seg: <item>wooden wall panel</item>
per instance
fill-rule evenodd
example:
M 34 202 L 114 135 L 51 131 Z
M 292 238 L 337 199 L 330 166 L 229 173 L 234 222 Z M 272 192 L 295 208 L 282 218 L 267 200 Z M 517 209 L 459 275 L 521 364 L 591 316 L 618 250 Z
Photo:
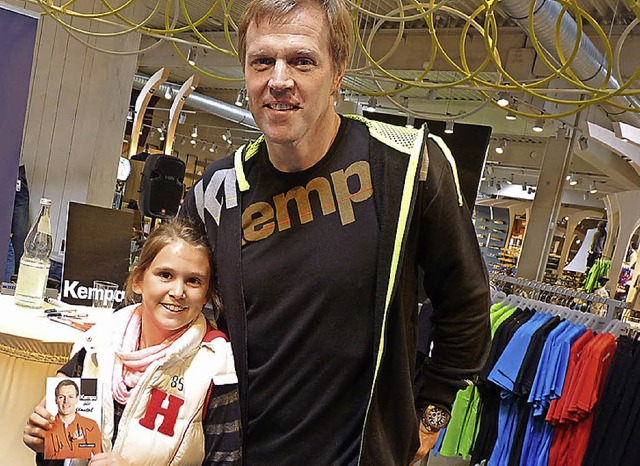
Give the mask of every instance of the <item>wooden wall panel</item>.
M 22 162 L 26 167 L 31 196 L 31 217 L 35 216 L 40 196 L 45 196 L 53 199 L 52 226 L 55 243 L 54 249 L 58 251 L 65 234 L 67 205 L 69 201 L 85 202 L 110 207 L 115 187 L 116 175 L 136 61 L 136 55 L 118 56 L 95 51 L 74 39 L 53 18 L 42 16 L 40 20 L 34 60 L 34 66 L 22 154 Z M 131 33 L 108 40 L 89 38 L 89 43 L 114 50 L 136 49 L 139 44 L 139 34 Z M 81 19 L 74 19 L 71 24 L 96 31 L 104 31 L 104 26 Z M 99 2 L 92 0 L 82 0 L 74 4 L 84 11 L 99 11 Z M 24 6 L 27 2 L 14 0 L 12 4 Z

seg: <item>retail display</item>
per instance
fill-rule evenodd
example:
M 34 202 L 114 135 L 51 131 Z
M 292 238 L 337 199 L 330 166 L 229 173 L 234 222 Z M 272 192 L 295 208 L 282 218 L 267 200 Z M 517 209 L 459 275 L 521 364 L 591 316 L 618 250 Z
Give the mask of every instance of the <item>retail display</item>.
M 630 425 L 638 424 L 638 412 L 635 391 L 625 397 L 614 395 L 624 392 L 624 383 L 636 386 L 640 383 L 640 344 L 624 334 L 629 328 L 628 323 L 548 303 L 559 298 L 595 302 L 601 301 L 597 297 L 540 283 L 493 274 L 493 280 L 498 286 L 505 283 L 528 289 L 530 295 L 538 299 L 510 295 L 494 304 L 491 311 L 493 341 L 490 356 L 475 386 L 459 393 L 454 405 L 451 422 L 441 438 L 439 455 L 472 457 L 472 464 L 519 465 L 543 464 L 572 466 L 581 464 L 583 457 L 593 462 L 587 464 L 638 464 L 640 449 L 633 447 Z M 610 463 L 611 454 L 604 461 L 600 448 L 608 438 L 616 460 Z M 617 447 L 609 426 L 622 435 L 623 447 Z M 610 306 L 625 308 L 625 303 L 606 300 Z
M 24 251 L 20 264 L 15 294 L 15 302 L 19 305 L 29 307 L 40 307 L 45 293 L 50 265 L 50 256 L 53 244 L 52 239 L 50 217 L 51 199 L 41 198 L 40 203 L 40 212 L 25 240 Z

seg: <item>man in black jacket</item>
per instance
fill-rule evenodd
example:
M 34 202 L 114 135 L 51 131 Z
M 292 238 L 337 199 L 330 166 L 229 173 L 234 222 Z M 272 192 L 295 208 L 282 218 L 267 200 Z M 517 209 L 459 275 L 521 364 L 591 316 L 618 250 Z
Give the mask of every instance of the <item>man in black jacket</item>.
M 420 130 L 400 128 L 357 117 L 340 117 L 333 106 L 347 64 L 351 41 L 351 18 L 343 0 L 253 0 L 238 23 L 239 57 L 245 73 L 250 109 L 264 136 L 238 150 L 234 156 L 212 163 L 187 196 L 180 214 L 190 216 L 206 230 L 218 264 L 218 281 L 224 307 L 223 316 L 233 346 L 242 407 L 245 464 L 265 466 L 336 465 L 406 465 L 421 459 L 434 445 L 440 428 L 446 424 L 455 394 L 482 366 L 489 344 L 487 276 L 467 207 L 463 203 L 453 157 L 440 139 Z M 433 350 L 420 369 L 421 389 L 413 398 L 418 323 L 418 288 L 423 284 L 433 304 Z M 424 284 L 418 280 L 418 268 L 424 269 Z

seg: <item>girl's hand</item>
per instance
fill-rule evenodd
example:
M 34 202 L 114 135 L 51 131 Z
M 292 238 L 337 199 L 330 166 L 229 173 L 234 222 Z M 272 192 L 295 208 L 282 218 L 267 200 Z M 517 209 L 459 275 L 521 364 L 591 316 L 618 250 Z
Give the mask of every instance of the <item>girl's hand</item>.
M 89 463 L 89 466 L 132 466 L 132 464 L 123 458 L 120 454 L 113 452 L 106 452 L 94 455 L 93 455 Z
M 44 452 L 44 440 L 46 432 L 51 429 L 54 416 L 45 409 L 45 398 L 35 407 L 33 412 L 30 416 L 23 430 L 23 441 L 27 447 L 36 452 Z

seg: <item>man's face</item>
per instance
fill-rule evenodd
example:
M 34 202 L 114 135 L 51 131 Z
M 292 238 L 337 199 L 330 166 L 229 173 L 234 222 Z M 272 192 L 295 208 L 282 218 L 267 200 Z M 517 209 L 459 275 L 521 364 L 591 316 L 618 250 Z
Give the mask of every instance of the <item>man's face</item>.
M 333 96 L 340 84 L 344 70 L 334 70 L 328 36 L 328 25 L 324 14 L 320 9 L 310 6 L 295 11 L 288 15 L 284 24 L 273 24 L 267 19 L 251 23 L 247 31 L 246 40 L 245 74 L 250 108 L 257 123 L 270 144 L 294 144 L 312 136 L 332 122 L 335 115 L 333 107 Z
M 76 407 L 78 400 L 78 396 L 76 392 L 75 387 L 67 385 L 59 388 L 57 397 L 56 398 L 56 403 L 58 407 L 59 413 L 62 415 L 68 415 L 75 412 Z

